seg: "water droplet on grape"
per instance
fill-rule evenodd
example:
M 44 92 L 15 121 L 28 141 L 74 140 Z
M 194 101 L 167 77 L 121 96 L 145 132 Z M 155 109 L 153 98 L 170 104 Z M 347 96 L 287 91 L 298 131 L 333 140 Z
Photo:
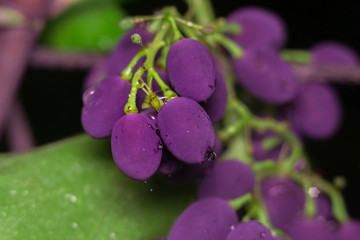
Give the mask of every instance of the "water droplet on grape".
M 86 105 L 90 103 L 94 97 L 98 86 L 98 84 L 95 84 L 93 85 L 87 89 L 85 91 L 82 96 L 82 100 L 84 105 Z
M 265 232 L 261 232 L 260 235 L 261 238 L 265 238 L 267 236 Z
M 235 229 L 235 225 L 233 223 L 232 225 L 231 223 L 230 228 L 231 231 Z
M 161 149 L 159 150 L 163 149 L 163 145 L 161 144 L 159 144 L 158 147 L 158 149 Z

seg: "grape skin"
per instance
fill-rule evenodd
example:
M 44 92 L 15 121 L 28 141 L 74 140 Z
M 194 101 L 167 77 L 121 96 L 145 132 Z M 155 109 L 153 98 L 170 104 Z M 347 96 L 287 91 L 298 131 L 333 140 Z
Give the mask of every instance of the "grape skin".
M 342 225 L 337 233 L 337 240 L 358 240 L 360 235 L 360 221 L 358 220 L 352 219 Z
M 230 226 L 237 222 L 237 217 L 236 213 L 226 201 L 218 198 L 204 198 L 193 203 L 185 209 L 175 222 L 170 231 L 167 240 L 217 240 L 224 239 L 230 230 Z
M 332 41 L 325 41 L 317 44 L 310 48 L 310 52 L 312 53 L 312 58 L 311 62 L 314 64 L 325 65 L 342 65 L 355 66 L 359 64 L 359 57 L 355 51 L 349 47 L 340 43 Z
M 214 197 L 218 197 L 227 200 L 235 199 L 244 195 L 248 193 L 252 192 L 255 184 L 255 177 L 253 172 L 251 168 L 246 164 L 236 160 L 226 159 L 216 164 L 213 168 L 203 179 L 199 184 L 197 194 L 198 198 Z
M 283 20 L 273 13 L 265 9 L 250 6 L 250 7 L 239 8 L 230 14 L 227 19 L 230 22 L 239 24 L 241 28 L 240 33 L 234 36 L 231 36 L 232 39 L 245 49 L 250 48 L 262 48 L 279 49 L 285 45 L 286 41 L 286 28 Z
M 304 209 L 305 201 L 305 195 L 301 188 L 293 181 L 291 179 L 278 177 L 273 177 L 264 180 L 261 184 L 261 190 L 265 206 L 269 215 L 272 225 L 281 230 L 286 231 L 293 221 L 295 221 L 302 213 Z
M 288 233 L 292 240 L 325 240 L 334 240 L 336 239 L 334 233 L 330 231 L 329 227 L 324 221 L 316 220 L 298 220 L 293 223 L 290 227 Z
M 111 141 L 111 146 L 113 158 L 116 164 L 121 171 L 130 178 L 143 181 L 151 177 L 157 170 L 160 164 L 162 154 L 161 141 L 159 137 L 156 133 L 156 127 L 151 120 L 142 114 L 133 113 L 131 114 L 127 114 L 117 121 L 112 132 Z
M 84 105 L 82 111 L 81 119 L 82 125 L 85 131 L 91 136 L 95 138 L 101 138 L 110 137 L 112 129 L 116 121 L 121 118 L 124 114 L 124 107 L 127 102 L 129 93 L 131 88 L 130 83 L 119 77 L 111 76 L 104 79 L 94 91 L 92 95 L 85 99 Z
M 246 50 L 242 57 L 234 60 L 234 70 L 240 84 L 255 97 L 263 101 L 273 104 L 284 104 L 292 100 L 296 96 L 298 89 L 298 84 L 289 64 L 284 61 L 275 53 L 271 51 L 255 50 Z
M 226 109 L 228 96 L 227 93 L 226 84 L 224 79 L 222 75 L 219 71 L 216 71 L 216 80 L 215 78 L 216 87 L 214 92 L 211 96 L 203 105 L 203 107 L 209 116 L 213 124 L 214 124 L 220 121 L 224 114 Z
M 249 221 L 247 222 L 242 222 L 236 226 L 234 230 L 233 230 L 227 235 L 226 240 L 273 240 L 270 230 L 262 224 L 256 221 Z
M 331 137 L 337 131 L 340 126 L 342 113 L 340 102 L 337 94 L 330 86 L 323 83 L 304 83 L 300 88 L 297 96 L 289 107 L 289 118 L 293 127 L 298 134 L 314 139 L 323 139 Z
M 160 135 L 164 143 L 171 153 L 181 161 L 192 164 L 201 162 L 208 159 L 213 150 L 215 142 L 215 132 L 209 117 L 200 105 L 191 99 L 182 97 L 177 97 L 165 103 L 159 111 L 158 118 L 158 126 L 160 131 Z
M 215 89 L 215 69 L 213 61 L 207 48 L 203 44 L 198 41 L 193 39 L 185 38 L 174 43 L 169 50 L 166 60 L 166 70 L 173 89 L 181 96 L 193 99 L 198 102 L 206 101 L 213 93 Z

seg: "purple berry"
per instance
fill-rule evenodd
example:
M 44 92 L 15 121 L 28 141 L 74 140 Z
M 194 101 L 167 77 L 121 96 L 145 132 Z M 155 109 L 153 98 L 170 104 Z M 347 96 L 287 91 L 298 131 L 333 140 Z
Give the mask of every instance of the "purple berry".
M 160 131 L 160 135 L 164 143 L 171 153 L 180 160 L 186 163 L 190 163 L 192 164 L 201 162 L 210 158 L 212 158 L 215 141 L 215 133 L 209 117 L 200 105 L 191 99 L 182 97 L 177 97 L 167 102 L 160 110 L 158 116 L 158 126 Z
M 151 177 L 157 170 L 160 164 L 162 153 L 162 144 L 160 139 L 156 132 L 156 127 L 151 120 L 142 114 L 132 113 L 124 116 L 117 121 L 112 132 L 111 143 L 112 154 L 115 162 L 119 169 L 126 175 L 131 178 L 138 180 L 145 180 Z
M 186 38 L 187 39 L 182 39 L 174 43 L 169 50 L 166 60 L 166 65 L 168 76 L 174 90 L 181 96 L 190 98 L 198 102 L 207 100 L 213 93 L 215 89 L 215 69 L 213 61 L 207 48 L 197 40 Z

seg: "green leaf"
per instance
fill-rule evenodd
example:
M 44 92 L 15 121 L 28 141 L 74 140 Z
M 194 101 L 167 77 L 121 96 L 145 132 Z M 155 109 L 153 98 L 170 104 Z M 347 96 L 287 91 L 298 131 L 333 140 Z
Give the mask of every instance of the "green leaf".
M 110 1 L 100 1 L 90 2 L 86 1 L 78 4 L 72 7 L 56 19 L 48 21 L 45 29 L 40 39 L 41 44 L 50 46 L 55 49 L 63 51 L 109 51 L 114 47 L 117 41 L 124 31 L 117 27 L 121 19 L 128 15 L 121 7 Z
M 149 240 L 166 235 L 177 216 L 182 212 L 184 208 L 194 200 L 194 187 L 169 187 L 152 179 L 146 183 L 131 180 L 123 175 L 114 164 L 110 151 L 110 145 L 108 140 L 94 140 L 84 134 L 70 139 L 46 146 L 29 153 L 20 155 L 0 155 L 0 239 L 5 240 L 25 240 L 40 239 L 63 240 L 104 239 Z

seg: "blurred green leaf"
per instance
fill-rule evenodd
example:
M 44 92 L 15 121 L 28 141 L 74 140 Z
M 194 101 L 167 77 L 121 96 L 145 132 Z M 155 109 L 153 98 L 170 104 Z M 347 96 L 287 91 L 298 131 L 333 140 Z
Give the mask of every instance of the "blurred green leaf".
M 93 239 L 150 240 L 160 236 L 165 236 L 176 218 L 187 205 L 194 200 L 193 189 L 166 186 L 152 179 L 146 183 L 131 180 L 124 176 L 117 168 L 112 159 L 108 140 L 94 140 L 87 136 L 82 135 L 60 142 L 46 146 L 29 153 L 20 155 L 0 155 L 0 239 L 5 240 L 30 240 L 35 239 L 68 240 Z
M 55 19 L 48 21 L 45 29 L 40 39 L 40 43 L 62 51 L 108 51 L 114 47 L 117 41 L 124 31 L 118 28 L 117 26 L 121 19 L 127 16 L 126 12 L 121 7 L 121 6 L 111 1 L 84 1 L 72 7 Z

